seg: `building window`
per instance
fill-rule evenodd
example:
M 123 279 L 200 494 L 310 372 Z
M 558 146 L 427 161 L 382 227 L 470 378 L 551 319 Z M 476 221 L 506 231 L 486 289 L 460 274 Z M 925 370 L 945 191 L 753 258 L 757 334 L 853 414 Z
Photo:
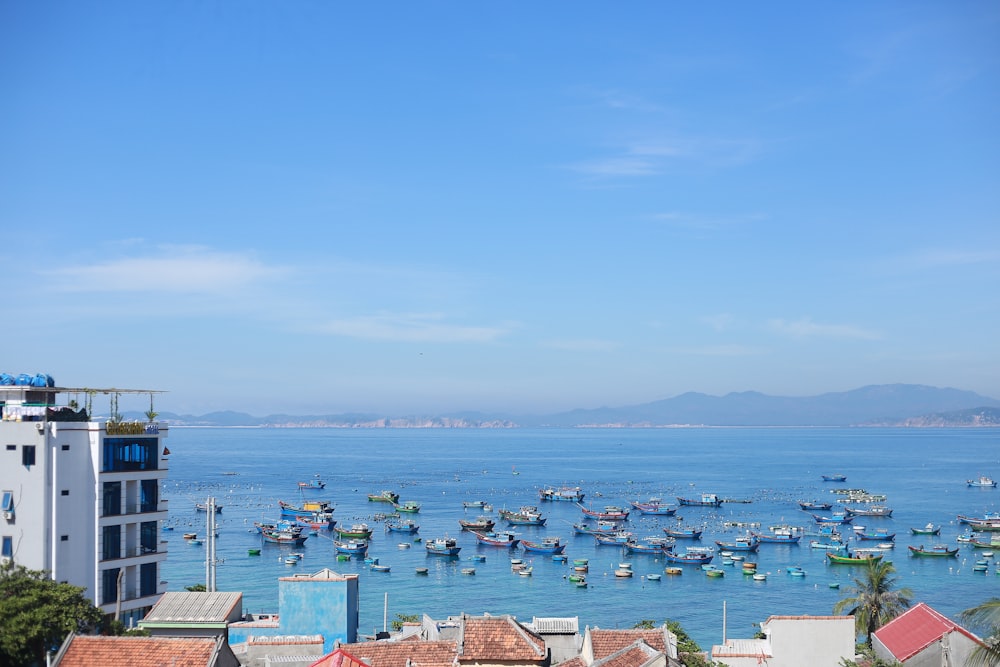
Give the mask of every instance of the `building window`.
M 67 535 L 62 535 L 60 538 L 60 540 L 64 542 L 69 540 L 69 536 Z
M 7 444 L 6 446 L 6 450 L 9 451 L 16 451 L 17 446 L 13 444 Z
M 105 437 L 103 448 L 102 472 L 118 472 L 158 470 L 157 439 L 140 437 Z
M 12 536 L 2 536 L 2 551 L 0 554 L 4 558 L 8 559 L 13 558 L 13 540 Z
M 140 596 L 145 597 L 155 595 L 157 586 L 157 563 L 148 563 L 140 565 Z
M 0 511 L 7 512 L 14 512 L 14 501 L 13 492 L 9 490 L 4 490 L 2 493 L 2 502 L 0 502 Z
M 112 525 L 103 527 L 102 534 L 103 541 L 102 550 L 102 559 L 107 560 L 121 558 L 121 525 Z
M 121 505 L 121 482 L 103 482 L 103 512 L 102 516 L 113 516 L 120 515 L 122 510 Z
M 142 522 L 140 525 L 140 544 L 143 553 L 157 552 L 158 532 L 158 522 L 154 521 Z
M 117 599 L 117 585 L 120 568 L 114 568 L 102 571 L 102 604 L 108 604 L 115 603 Z
M 22 465 L 27 466 L 31 466 L 35 465 L 36 459 L 36 449 L 34 445 L 24 445 L 22 448 Z
M 70 445 L 66 444 L 65 444 L 61 446 L 62 451 L 69 451 L 70 449 Z
M 64 496 L 68 496 L 70 495 L 70 491 L 67 489 L 63 489 L 65 490 L 61 490 L 61 495 Z
M 158 481 L 154 479 L 152 480 L 141 480 L 140 487 L 140 496 L 141 512 L 156 512 L 158 505 Z

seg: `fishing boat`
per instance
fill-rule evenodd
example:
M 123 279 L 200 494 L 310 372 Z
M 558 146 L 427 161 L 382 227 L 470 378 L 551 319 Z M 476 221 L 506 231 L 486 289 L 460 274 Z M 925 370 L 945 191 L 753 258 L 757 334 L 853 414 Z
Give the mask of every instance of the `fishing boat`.
M 669 538 L 646 538 L 644 542 L 632 540 L 626 542 L 624 546 L 627 553 L 633 553 L 653 555 L 660 555 L 673 544 L 673 540 L 669 540 Z
M 416 533 L 419 529 L 419 525 L 413 521 L 406 519 L 408 520 L 387 521 L 385 524 L 385 528 L 387 532 L 409 533 L 409 534 Z
M 405 501 L 402 503 L 394 503 L 394 506 L 397 512 L 412 513 L 416 513 L 420 511 L 421 506 L 418 502 L 414 501 Z
M 955 547 L 950 549 L 945 545 L 934 545 L 928 548 L 921 545 L 920 547 L 908 546 L 911 555 L 921 557 L 957 557 L 959 547 Z
M 714 557 L 714 554 L 702 552 L 689 552 L 681 554 L 666 550 L 662 554 L 666 562 L 676 564 L 695 564 L 699 565 L 711 563 Z
M 630 505 L 640 514 L 644 515 L 665 516 L 673 516 L 676 512 L 676 508 L 662 501 L 662 499 L 654 497 L 646 501 L 630 501 Z
M 884 529 L 879 529 L 869 532 L 867 531 L 855 533 L 855 539 L 862 541 L 893 541 L 895 538 L 895 533 L 890 533 Z
M 278 503 L 280 510 L 281 518 L 292 519 L 296 517 L 305 517 L 327 519 L 332 518 L 334 509 L 327 501 L 307 501 L 298 506 L 279 500 Z
M 504 519 L 509 525 L 531 525 L 540 526 L 545 525 L 546 520 L 536 508 L 532 506 L 523 506 L 517 511 L 502 509 L 499 512 L 500 517 Z
M 580 487 L 551 487 L 547 487 L 539 490 L 540 501 L 565 501 L 578 503 L 583 501 L 585 495 L 582 491 Z
M 203 503 L 195 503 L 195 507 L 196 511 L 201 512 L 207 512 L 208 510 L 207 504 Z M 217 514 L 222 512 L 223 506 L 216 503 L 215 508 L 215 513 Z
M 765 533 L 759 533 L 755 532 L 751 534 L 761 543 L 794 544 L 799 544 L 802 535 L 780 532 L 774 532 L 769 534 Z
M 397 503 L 399 499 L 399 494 L 389 490 L 384 490 L 376 494 L 368 494 L 367 499 L 372 502 L 387 502 L 393 504 Z
M 334 540 L 334 547 L 336 552 L 341 554 L 356 555 L 361 555 L 366 554 L 369 544 L 366 540 L 358 540 L 352 539 L 346 541 Z
M 427 553 L 432 555 L 453 556 L 457 556 L 461 549 L 457 544 L 457 540 L 450 538 L 435 538 L 424 542 Z
M 620 530 L 610 534 L 606 534 L 594 533 L 593 536 L 595 539 L 597 545 L 619 546 L 620 547 L 626 544 L 633 538 L 633 534 L 629 531 Z
M 832 504 L 818 501 L 799 501 L 798 503 L 801 509 L 808 512 L 817 511 L 828 511 L 832 509 Z
M 673 528 L 665 527 L 661 530 L 668 536 L 673 538 L 692 539 L 700 539 L 704 530 L 694 527 L 677 527 Z
M 845 482 L 847 478 L 845 474 L 825 474 L 821 476 L 822 480 L 828 482 Z
M 579 523 L 573 524 L 574 532 L 578 534 L 586 534 L 590 535 L 597 534 L 612 534 L 620 530 L 618 523 L 613 521 L 598 521 L 596 526 L 586 523 Z
M 921 528 L 911 528 L 911 534 L 916 535 L 933 535 L 935 536 L 940 535 L 941 530 L 941 526 L 936 526 L 932 523 L 928 523 L 925 527 Z
M 846 544 L 837 542 L 823 542 L 815 540 L 810 541 L 810 547 L 814 549 L 821 549 L 829 551 L 838 551 L 846 549 Z
M 721 507 L 722 500 L 718 498 L 716 494 L 710 493 L 704 493 L 698 498 L 689 498 L 677 497 L 678 503 L 683 506 Z
M 976 480 L 967 480 L 967 484 L 969 487 L 990 488 L 995 488 L 998 482 L 987 476 L 981 476 Z
M 844 524 L 848 524 L 852 522 L 854 517 L 846 514 L 839 514 L 835 513 L 827 516 L 823 515 L 812 514 L 816 523 L 823 524 L 832 524 L 837 525 Z
M 974 548 L 981 549 L 987 549 L 1000 548 L 1000 540 L 992 540 L 988 542 L 983 541 L 975 538 L 972 538 L 965 542 L 969 544 Z
M 476 567 L 467 567 L 465 568 L 461 568 L 461 573 L 465 575 L 475 575 L 476 571 Z
M 489 532 L 493 530 L 495 523 L 491 517 L 483 515 L 473 520 L 459 519 L 458 522 L 463 530 L 478 532 Z
M 486 501 L 480 500 L 474 501 L 463 501 L 463 508 L 473 508 L 482 509 L 486 505 Z
M 893 510 L 887 507 L 879 505 L 875 505 L 863 508 L 855 508 L 845 507 L 845 513 L 849 516 L 885 517 L 891 517 Z
M 491 546 L 510 548 L 517 547 L 520 541 L 513 532 L 508 531 L 490 532 L 484 532 L 474 531 L 473 533 L 479 543 Z
M 590 509 L 579 503 L 577 503 L 584 515 L 590 518 L 608 521 L 622 521 L 628 519 L 629 511 L 617 506 L 608 505 L 601 510 L 596 510 Z
M 732 542 L 715 541 L 716 545 L 721 549 L 732 551 L 755 552 L 758 550 L 760 542 L 753 534 L 737 538 Z
M 349 527 L 340 526 L 334 529 L 338 536 L 344 538 L 369 540 L 374 532 L 366 523 L 359 523 L 353 524 Z
M 844 555 L 836 554 L 831 552 L 827 552 L 826 556 L 831 563 L 838 564 L 865 564 L 871 561 L 880 561 L 883 557 L 883 553 L 867 552 L 858 552 L 857 551 Z
M 261 555 L 261 549 L 259 548 L 249 548 L 248 551 L 248 555 L 251 556 L 257 556 Z
M 562 554 L 567 545 L 558 537 L 545 537 L 540 541 L 536 542 L 524 540 L 521 540 L 521 546 L 525 551 L 542 553 L 557 554 Z
M 297 485 L 300 490 L 321 490 L 325 488 L 326 484 L 322 480 L 318 479 L 307 481 L 300 481 Z
M 993 513 L 988 513 L 981 518 L 960 515 L 956 516 L 959 522 L 971 526 L 973 530 L 984 532 L 995 532 L 1000 531 L 1000 515 Z
M 370 566 L 371 571 L 376 572 L 390 572 L 390 566 L 377 563 Z
M 283 545 L 302 546 L 307 539 L 307 536 L 302 536 L 299 532 L 286 530 L 277 530 L 273 531 L 265 531 L 261 532 L 262 538 L 265 542 Z

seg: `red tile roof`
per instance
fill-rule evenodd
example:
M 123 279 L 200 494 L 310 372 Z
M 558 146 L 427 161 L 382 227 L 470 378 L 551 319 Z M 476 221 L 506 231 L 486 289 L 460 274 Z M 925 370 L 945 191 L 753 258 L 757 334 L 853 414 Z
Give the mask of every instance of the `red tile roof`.
M 366 663 L 356 658 L 347 651 L 342 648 L 337 648 L 336 650 L 310 665 L 310 667 L 369 667 Z
M 560 663 L 559 663 L 553 667 L 587 667 L 586 663 L 580 656 L 576 656 Z
M 653 648 L 660 652 L 667 653 L 664 628 L 652 629 L 638 629 L 616 630 L 593 628 L 589 629 L 594 661 L 600 660 L 628 646 L 641 639 Z
M 631 646 L 613 653 L 602 660 L 595 661 L 594 666 L 599 665 L 599 667 L 642 667 L 653 660 L 662 653 L 649 646 L 642 641 L 639 641 Z
M 517 622 L 514 618 L 508 616 L 490 617 L 480 617 L 464 616 L 463 621 L 459 659 L 468 661 L 505 662 L 509 661 L 532 662 L 541 662 L 547 658 L 547 650 L 543 639 Z
M 127 665 L 131 667 L 160 667 L 167 665 L 174 667 L 206 667 L 213 665 L 218 644 L 222 640 L 215 638 L 133 637 L 74 636 L 55 664 L 59 667 L 106 667 L 110 665 Z
M 457 664 L 458 649 L 455 641 L 372 641 L 363 643 L 344 644 L 339 647 L 371 667 L 406 667 L 411 664 L 415 667 L 452 667 Z M 318 662 L 314 664 L 328 667 L 326 663 Z
M 903 661 L 917 654 L 949 632 L 958 631 L 977 642 L 982 641 L 970 632 L 939 613 L 924 603 L 921 602 L 875 632 L 874 636 L 892 653 L 896 660 Z

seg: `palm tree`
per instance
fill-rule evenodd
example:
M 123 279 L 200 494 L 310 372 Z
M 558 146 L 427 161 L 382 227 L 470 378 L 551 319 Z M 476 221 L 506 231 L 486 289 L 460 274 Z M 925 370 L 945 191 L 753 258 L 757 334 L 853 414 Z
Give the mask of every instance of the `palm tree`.
M 972 667 L 987 667 L 1000 664 L 1000 598 L 992 598 L 977 606 L 963 611 L 960 616 L 965 621 L 985 629 L 988 633 L 983 645 L 979 646 L 970 657 L 968 664 Z
M 840 600 L 834 605 L 833 614 L 841 614 L 846 609 L 847 613 L 855 617 L 857 631 L 866 635 L 866 646 L 871 647 L 873 633 L 881 627 L 899 615 L 910 606 L 913 593 L 907 588 L 895 589 L 897 577 L 892 576 L 896 571 L 891 562 L 873 559 L 868 561 L 864 577 L 854 579 L 854 586 L 849 590 L 850 596 Z

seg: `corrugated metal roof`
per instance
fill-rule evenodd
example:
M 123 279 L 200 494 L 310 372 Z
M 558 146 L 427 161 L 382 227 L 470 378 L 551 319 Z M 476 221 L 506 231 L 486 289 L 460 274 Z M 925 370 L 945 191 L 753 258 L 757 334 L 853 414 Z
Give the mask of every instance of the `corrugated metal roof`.
M 711 653 L 711 658 L 738 657 L 771 657 L 771 649 L 770 642 L 765 639 L 727 639 L 726 644 L 713 646 Z
M 234 592 L 166 592 L 142 621 L 148 623 L 225 623 L 236 606 L 242 604 L 242 593 Z
M 578 617 L 534 617 L 530 625 L 536 633 L 543 634 L 576 634 L 579 630 L 579 621 Z

